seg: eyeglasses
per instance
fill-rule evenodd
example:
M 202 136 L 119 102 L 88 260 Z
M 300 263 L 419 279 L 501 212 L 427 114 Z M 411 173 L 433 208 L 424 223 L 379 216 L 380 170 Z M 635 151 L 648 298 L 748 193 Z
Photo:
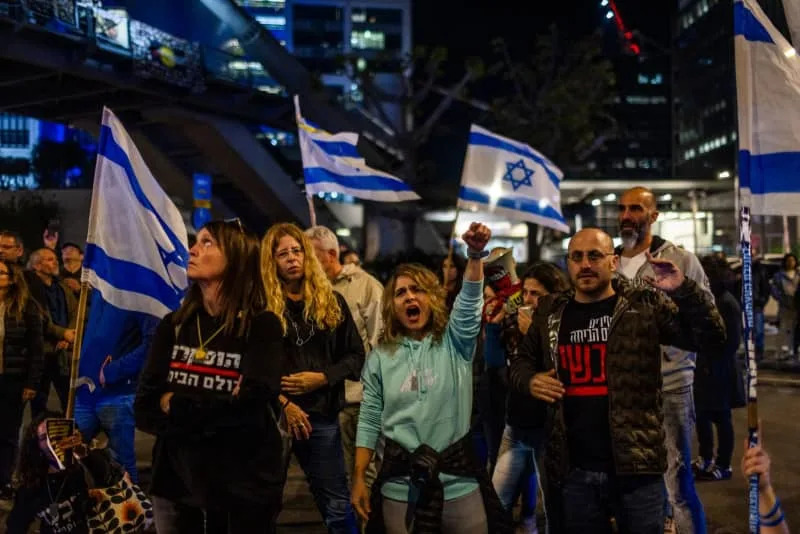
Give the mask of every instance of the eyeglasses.
M 582 251 L 573 251 L 567 254 L 567 258 L 571 261 L 575 263 L 580 263 L 584 260 L 584 256 L 588 258 L 589 262 L 594 264 L 598 263 L 602 260 L 607 256 L 613 256 L 615 253 L 605 253 L 601 251 L 597 250 L 591 250 L 586 252 Z
M 289 259 L 290 255 L 295 256 L 304 256 L 304 251 L 299 247 L 293 247 L 295 248 L 286 249 L 276 252 L 275 256 L 277 259 L 282 260 Z
M 232 224 L 235 223 L 237 224 L 240 231 L 244 232 L 244 229 L 240 218 L 238 217 L 234 217 L 236 218 L 223 219 L 223 222 Z

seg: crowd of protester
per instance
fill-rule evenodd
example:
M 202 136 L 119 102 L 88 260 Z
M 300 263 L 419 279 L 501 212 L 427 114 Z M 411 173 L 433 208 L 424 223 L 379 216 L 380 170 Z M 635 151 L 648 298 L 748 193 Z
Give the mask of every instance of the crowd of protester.
M 434 269 L 415 263 L 398 264 L 384 284 L 363 269 L 357 252 L 343 249 L 330 228 L 276 224 L 261 239 L 236 220 L 207 223 L 193 239 L 187 271 L 191 285 L 179 308 L 161 319 L 135 316 L 120 339 L 104 340 L 103 357 L 81 360 L 74 415 L 78 432 L 61 445 L 75 448 L 105 431 L 114 468 L 138 483 L 134 437 L 135 428 L 156 436 L 147 489 L 158 533 L 274 533 L 292 455 L 303 472 L 328 532 L 459 533 L 547 532 L 558 533 L 706 533 L 706 518 L 694 482 L 730 479 L 735 438 L 731 410 L 744 405 L 743 376 L 737 357 L 742 335 L 741 314 L 728 262 L 718 256 L 700 258 L 651 232 L 659 213 L 651 191 L 635 187 L 619 197 L 619 246 L 602 230 L 587 227 L 571 237 L 563 266 L 535 260 L 517 276 L 511 249 L 486 249 L 492 234 L 484 224 L 473 223 L 465 233 L 466 257 L 451 253 Z M 47 420 L 65 412 L 70 388 L 70 356 L 75 342 L 82 248 L 45 232 L 44 246 L 26 256 L 19 234 L 5 229 L 0 234 L 0 499 L 13 503 L 7 524 L 9 534 L 24 534 L 37 516 L 43 533 L 89 533 L 79 515 L 88 509 L 83 472 L 77 467 L 61 468 L 45 442 Z M 754 268 L 755 309 L 762 312 L 768 292 L 780 303 L 780 339 L 789 354 L 796 350 L 797 258 L 788 254 L 772 281 Z M 783 510 L 771 484 L 769 455 L 759 446 L 745 451 L 741 472 L 760 475 L 762 532 L 788 532 Z M 33 420 L 19 439 L 24 407 L 30 401 Z M 51 385 L 58 397 L 61 412 L 47 411 Z M 756 327 L 756 351 L 763 355 L 763 331 Z M 87 448 L 77 466 L 96 462 Z M 699 458 L 691 458 L 693 439 L 699 442 Z M 495 265 L 506 266 L 499 279 Z

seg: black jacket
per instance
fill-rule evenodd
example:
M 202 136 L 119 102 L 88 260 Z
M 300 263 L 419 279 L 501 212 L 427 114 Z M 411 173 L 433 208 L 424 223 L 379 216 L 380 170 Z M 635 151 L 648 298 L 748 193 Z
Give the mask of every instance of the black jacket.
M 290 322 L 287 333 L 284 337 L 285 363 L 282 375 L 308 371 L 325 373 L 328 384 L 308 394 L 290 397 L 291 401 L 308 413 L 334 419 L 344 405 L 344 379 L 358 381 L 365 361 L 364 345 L 345 300 L 339 293 L 335 293 L 342 311 L 343 321 L 333 330 L 311 330 L 308 323 L 302 316 L 303 303 L 287 301 L 286 317 Z M 299 334 L 294 327 L 300 328 Z
M 35 302 L 28 299 L 20 321 L 6 310 L 4 320 L 5 336 L 3 342 L 3 362 L 1 372 L 4 376 L 22 381 L 25 388 L 38 389 L 41 377 L 43 362 L 43 320 L 41 311 Z
M 745 401 L 742 394 L 744 389 L 737 383 L 742 377 L 737 367 L 736 357 L 741 341 L 741 327 L 742 317 L 739 303 L 730 292 L 725 290 L 721 292 L 715 292 L 716 305 L 725 324 L 727 333 L 725 344 L 714 353 L 710 354 L 704 351 L 698 352 L 695 372 L 694 391 L 695 406 L 697 410 L 725 410 L 735 407 L 742 406 Z
M 664 442 L 662 401 L 661 344 L 677 346 L 686 350 L 717 349 L 723 344 L 725 336 L 724 325 L 710 296 L 689 278 L 669 298 L 662 292 L 646 287 L 635 288 L 621 277 L 612 282 L 619 297 L 610 325 L 607 346 L 606 374 L 608 383 L 609 421 L 614 464 L 617 475 L 662 475 L 666 467 L 666 452 Z M 562 312 L 575 293 L 570 292 L 546 297 L 538 306 L 532 326 L 523 340 L 518 359 L 512 362 L 511 375 L 512 387 L 526 393 L 533 375 L 554 368 L 558 352 L 558 338 Z M 557 402 L 549 406 L 548 414 L 545 470 L 550 488 L 559 487 L 570 469 L 563 403 Z M 558 491 L 551 489 L 552 497 L 557 497 Z

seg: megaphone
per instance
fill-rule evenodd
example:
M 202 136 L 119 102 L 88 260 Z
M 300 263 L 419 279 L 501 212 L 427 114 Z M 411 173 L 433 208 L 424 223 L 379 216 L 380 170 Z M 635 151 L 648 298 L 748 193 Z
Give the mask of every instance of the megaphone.
M 484 266 L 484 274 L 487 283 L 495 293 L 498 298 L 504 301 L 504 308 L 507 314 L 515 313 L 523 301 L 522 296 L 522 285 L 516 273 L 512 250 L 510 249 L 493 258 L 491 254 Z

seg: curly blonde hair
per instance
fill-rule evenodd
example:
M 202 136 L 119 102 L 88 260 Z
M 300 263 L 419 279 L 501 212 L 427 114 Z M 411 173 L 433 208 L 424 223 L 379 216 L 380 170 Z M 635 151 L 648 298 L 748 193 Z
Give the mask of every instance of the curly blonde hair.
M 279 318 L 285 335 L 288 330 L 288 323 L 285 314 L 286 306 L 284 285 L 278 274 L 275 254 L 280 239 L 285 236 L 290 236 L 299 243 L 304 255 L 303 266 L 304 273 L 303 298 L 305 305 L 303 314 L 306 321 L 313 321 L 317 328 L 331 330 L 337 327 L 343 320 L 343 313 L 336 295 L 317 258 L 313 247 L 309 239 L 299 227 L 290 223 L 282 223 L 271 226 L 262 240 L 261 253 L 261 273 L 267 297 L 267 309 Z
M 441 340 L 447 325 L 449 315 L 446 303 L 446 291 L 435 274 L 427 268 L 419 264 L 409 263 L 398 266 L 384 288 L 382 316 L 383 314 L 384 327 L 382 342 L 388 344 L 397 344 L 407 333 L 398 319 L 394 307 L 394 294 L 398 278 L 402 276 L 408 277 L 414 281 L 418 288 L 428 294 L 430 302 L 431 314 L 429 322 L 425 326 L 426 334 L 431 333 L 437 342 Z

